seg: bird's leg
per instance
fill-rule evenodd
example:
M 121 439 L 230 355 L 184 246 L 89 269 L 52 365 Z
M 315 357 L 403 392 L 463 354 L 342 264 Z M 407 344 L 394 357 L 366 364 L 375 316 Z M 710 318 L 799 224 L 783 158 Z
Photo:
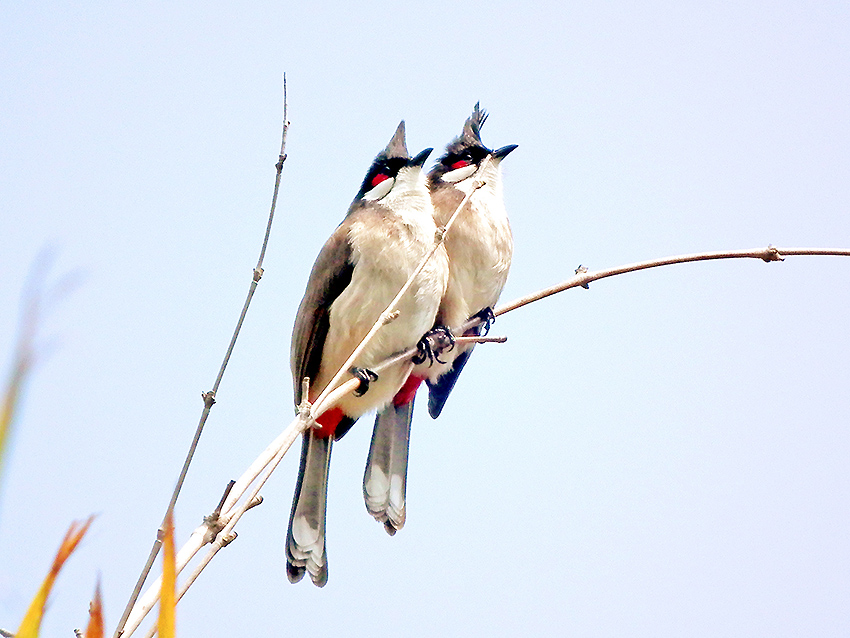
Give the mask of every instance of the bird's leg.
M 492 325 L 495 320 L 495 316 L 492 307 L 487 307 L 470 317 L 473 318 L 478 318 L 483 321 L 478 330 L 478 336 L 486 336 L 489 332 Z
M 361 382 L 358 389 L 354 391 L 354 395 L 358 397 L 363 396 L 369 389 L 370 383 L 378 380 L 378 375 L 372 371 L 366 368 L 356 367 L 352 367 L 349 372 Z
M 438 358 L 444 351 L 450 351 L 454 348 L 455 342 L 455 337 L 449 328 L 443 325 L 437 325 L 430 331 L 424 335 L 417 344 L 418 353 L 412 359 L 413 363 L 418 365 L 428 360 L 432 366 L 435 359 L 438 363 L 445 364 L 448 363 Z

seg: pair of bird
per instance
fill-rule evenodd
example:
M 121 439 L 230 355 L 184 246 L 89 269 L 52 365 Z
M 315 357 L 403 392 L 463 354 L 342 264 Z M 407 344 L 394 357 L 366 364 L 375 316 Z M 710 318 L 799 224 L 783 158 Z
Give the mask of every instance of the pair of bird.
M 298 582 L 307 571 L 315 585 L 322 586 L 328 581 L 325 529 L 328 472 L 333 441 L 343 436 L 360 416 L 371 410 L 378 410 L 362 489 L 368 510 L 392 535 L 403 526 L 410 426 L 416 390 L 424 380 L 429 387 L 429 414 L 437 418 L 473 348 L 459 344 L 416 363 L 409 361 L 394 364 L 377 375 L 369 369 L 396 353 L 417 345 L 430 354 L 425 334 L 457 327 L 476 314 L 488 319 L 505 285 L 514 245 L 503 201 L 500 161 L 517 147 L 513 144 L 493 151 L 483 145 L 479 131 L 487 116 L 477 103 L 461 134 L 447 146 L 444 154 L 426 176 L 422 167 L 433 149 L 426 149 L 411 159 L 406 146 L 404 120 L 385 149 L 376 156 L 343 222 L 329 238 L 316 259 L 294 324 L 291 359 L 296 407 L 302 404 L 302 378 L 310 378 L 309 402 L 318 397 L 430 251 L 436 250 L 397 305 L 398 317 L 382 326 L 349 371 L 362 381 L 359 389 L 316 418 L 316 426 L 302 434 L 302 453 L 286 543 L 287 571 L 290 582 Z M 436 236 L 468 194 L 469 199 L 440 246 Z

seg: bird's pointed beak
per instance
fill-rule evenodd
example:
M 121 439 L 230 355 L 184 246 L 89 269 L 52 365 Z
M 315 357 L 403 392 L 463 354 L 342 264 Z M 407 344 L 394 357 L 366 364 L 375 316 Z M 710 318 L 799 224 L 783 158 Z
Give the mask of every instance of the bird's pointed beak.
M 492 152 L 492 154 L 496 159 L 501 161 L 503 159 L 510 153 L 518 147 L 518 145 L 508 145 L 500 148 Z
M 415 166 L 422 167 L 432 152 L 434 148 L 426 148 L 417 155 L 410 160 L 410 165 Z

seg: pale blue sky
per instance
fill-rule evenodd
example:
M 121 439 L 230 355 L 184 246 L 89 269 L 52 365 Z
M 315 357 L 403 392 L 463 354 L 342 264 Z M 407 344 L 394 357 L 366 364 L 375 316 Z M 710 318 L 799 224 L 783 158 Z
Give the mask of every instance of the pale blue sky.
M 149 549 L 201 409 L 200 392 L 210 389 L 245 294 L 264 230 L 280 140 L 281 72 L 288 72 L 291 128 L 278 212 L 262 281 L 177 509 L 178 543 L 213 509 L 227 480 L 236 477 L 292 418 L 288 337 L 314 255 L 347 209 L 372 158 L 405 118 L 410 150 L 443 146 L 457 134 L 477 99 L 491 114 L 482 135 L 488 145 L 520 144 L 502 166 L 517 251 L 503 301 L 568 278 L 580 263 L 594 269 L 679 253 L 764 246 L 850 246 L 850 10 L 846 2 L 642 3 L 252 3 L 213 2 L 4 3 L 0 13 L 0 360 L 7 371 L 22 285 L 43 246 L 55 246 L 54 278 L 80 268 L 86 280 L 44 320 L 42 339 L 59 344 L 32 378 L 5 473 L 0 518 L 0 626 L 15 629 L 70 521 L 99 513 L 91 532 L 60 578 L 43 636 L 67 636 L 83 625 L 98 573 L 102 574 L 108 626 L 113 629 Z M 242 519 L 238 540 L 218 557 L 178 608 L 179 636 L 268 636 L 291 635 L 847 636 L 850 631 L 850 369 L 850 260 L 798 257 L 782 263 L 720 262 L 671 267 L 597 282 L 505 316 L 492 329 L 509 343 L 478 349 L 440 419 L 432 422 L 420 404 L 412 437 L 407 527 L 390 539 L 365 511 L 360 490 L 372 419 L 364 418 L 334 449 L 328 511 L 329 584 L 323 590 L 285 580 L 283 544 L 298 460 L 295 450 L 263 491 L 265 503 Z

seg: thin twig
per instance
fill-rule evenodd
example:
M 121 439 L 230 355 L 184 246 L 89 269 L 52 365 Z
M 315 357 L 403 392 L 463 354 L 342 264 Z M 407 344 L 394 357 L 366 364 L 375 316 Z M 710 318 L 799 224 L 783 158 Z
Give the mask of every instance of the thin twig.
M 536 301 L 569 289 L 577 287 L 587 288 L 591 282 L 612 276 L 662 266 L 708 260 L 743 258 L 756 258 L 766 262 L 781 261 L 787 256 L 850 256 L 850 249 L 790 248 L 777 248 L 769 245 L 767 248 L 747 249 L 743 250 L 696 253 L 634 263 L 615 268 L 591 272 L 580 266 L 576 276 L 559 284 L 519 298 L 495 309 L 494 316 L 500 316 Z M 385 369 L 418 353 L 417 348 L 413 347 L 393 355 L 371 369 L 378 374 Z M 460 326 L 452 327 L 452 333 L 462 335 L 469 330 L 485 322 L 483 318 L 473 317 Z
M 284 73 L 283 80 L 283 127 L 281 147 L 276 169 L 275 185 L 265 234 L 257 264 L 253 271 L 248 293 L 231 339 L 212 389 L 202 394 L 204 401 L 204 407 L 191 444 L 155 540 L 150 553 L 116 629 L 114 638 L 120 638 L 124 632 L 124 627 L 152 567 L 161 546 L 165 522 L 172 516 L 180 492 L 211 409 L 215 402 L 215 398 L 255 291 L 263 273 L 262 266 L 269 239 L 277 201 L 283 166 L 286 159 L 285 149 L 286 139 L 289 123 L 287 117 L 286 82 Z
M 700 261 L 742 258 L 756 258 L 767 262 L 783 260 L 785 256 L 805 255 L 834 256 L 850 256 L 850 250 L 844 249 L 796 248 L 777 248 L 769 245 L 767 248 L 696 253 L 634 263 L 615 268 L 591 272 L 579 267 L 576 276 L 560 284 L 517 299 L 496 309 L 494 315 L 499 316 L 533 302 L 574 287 L 587 288 L 591 282 L 612 276 L 662 266 Z M 467 329 L 482 322 L 478 319 L 474 323 L 466 322 Z
M 455 343 L 460 344 L 494 343 L 507 343 L 507 337 L 505 336 L 496 337 L 482 336 L 460 336 L 455 338 Z

